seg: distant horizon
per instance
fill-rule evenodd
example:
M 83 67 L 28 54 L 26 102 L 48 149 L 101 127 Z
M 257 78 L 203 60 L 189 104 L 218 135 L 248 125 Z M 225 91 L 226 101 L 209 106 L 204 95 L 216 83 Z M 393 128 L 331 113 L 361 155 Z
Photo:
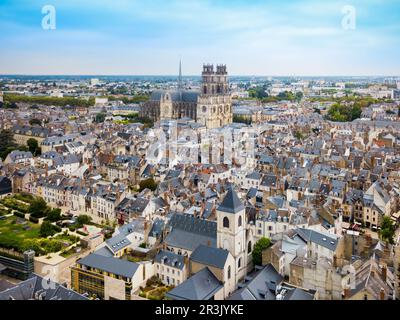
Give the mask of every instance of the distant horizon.
M 178 74 L 0 74 L 0 77 L 96 77 L 100 78 L 105 77 L 169 77 L 173 78 L 174 77 L 178 78 Z M 228 74 L 228 77 L 241 77 L 274 78 L 393 78 L 400 81 L 400 75 L 359 75 L 293 75 L 263 75 L 241 74 Z M 196 77 L 201 78 L 201 74 L 194 75 L 182 75 L 183 78 L 194 78 Z

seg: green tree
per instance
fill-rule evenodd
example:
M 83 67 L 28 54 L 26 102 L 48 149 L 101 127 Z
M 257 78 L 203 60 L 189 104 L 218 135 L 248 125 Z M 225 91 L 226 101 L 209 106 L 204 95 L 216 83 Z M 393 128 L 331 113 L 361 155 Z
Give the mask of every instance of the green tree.
M 314 113 L 321 114 L 321 110 L 318 108 L 314 108 Z
M 77 222 L 79 226 L 82 226 L 86 224 L 90 224 L 92 220 L 92 218 L 90 216 L 86 215 L 80 215 L 79 217 L 78 215 Z
M 302 97 L 303 99 L 303 93 L 301 92 L 296 92 L 295 98 L 296 96 L 296 101 L 299 101 L 297 102 L 301 101 Z
M 17 103 L 3 102 L 0 101 L 0 108 L 11 109 L 16 109 L 18 106 L 15 104 Z
M 54 239 L 42 239 L 41 241 L 41 245 L 47 254 L 49 253 L 56 252 L 60 251 L 62 248 L 62 242 Z
M 395 226 L 393 222 L 390 217 L 386 216 L 384 216 L 381 225 L 380 236 L 382 240 L 389 242 L 390 244 L 394 244 L 395 228 Z
M 296 96 L 291 92 L 285 91 L 286 92 L 282 92 L 278 94 L 278 98 L 281 100 L 292 101 L 296 100 Z
M 147 188 L 153 191 L 155 191 L 157 188 L 157 184 L 152 177 L 148 179 L 140 181 L 139 188 L 140 186 L 140 192 Z
M 95 117 L 95 122 L 98 123 L 103 123 L 105 121 L 106 115 L 105 113 L 97 113 Z
M 59 208 L 55 208 L 50 210 L 49 210 L 47 214 L 47 220 L 53 222 L 55 222 L 61 220 L 61 209 Z
M 264 250 L 271 246 L 271 243 L 269 239 L 267 238 L 261 238 L 255 245 L 252 253 L 253 263 L 255 265 L 262 265 L 262 254 L 263 250 Z
M 40 197 L 38 197 L 33 201 L 32 201 L 28 209 L 28 211 L 33 217 L 40 218 L 45 217 L 48 212 L 48 207 L 44 199 Z
M 249 125 L 252 123 L 252 119 L 246 118 L 245 116 L 239 115 L 233 115 L 233 122 L 236 123 L 241 123 Z
M 31 126 L 36 125 L 42 126 L 40 125 L 42 124 L 41 120 L 34 118 L 32 119 L 30 119 L 29 122 Z
M 39 244 L 39 239 L 24 239 L 22 243 L 19 248 L 19 252 L 23 252 L 27 250 L 34 250 L 36 255 L 40 255 L 45 253 L 41 247 L 40 242 Z
M 56 232 L 54 226 L 48 221 L 44 221 L 41 226 L 40 231 L 40 236 L 45 238 L 54 235 Z
M 37 156 L 41 154 L 41 147 L 39 145 L 37 140 L 33 138 L 31 138 L 27 140 L 27 145 L 29 149 L 30 152 L 35 156 Z
M 14 140 L 14 135 L 12 131 L 8 130 L 1 130 L 0 133 L 0 155 L 3 160 L 7 157 L 7 155 L 17 147 L 17 145 Z
M 268 94 L 266 92 L 266 86 L 261 86 L 253 88 L 248 91 L 251 98 L 263 99 L 268 97 Z
M 68 106 L 85 107 L 89 107 L 94 105 L 94 99 L 80 99 L 72 97 L 62 97 L 62 98 L 43 96 L 28 96 L 22 95 L 5 93 L 4 96 L 4 102 L 7 102 L 11 104 L 20 103 L 25 103 L 35 105 L 35 104 L 39 105 L 56 106 L 64 107 Z
M 302 132 L 298 131 L 297 130 L 294 134 L 295 138 L 299 140 L 303 140 L 304 138 L 304 136 Z

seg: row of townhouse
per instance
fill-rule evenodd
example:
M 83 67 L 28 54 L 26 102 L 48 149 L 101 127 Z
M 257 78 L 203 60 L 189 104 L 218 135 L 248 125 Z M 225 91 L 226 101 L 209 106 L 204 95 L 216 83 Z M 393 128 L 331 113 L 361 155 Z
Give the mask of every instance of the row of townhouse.
M 107 183 L 103 184 L 97 183 L 90 185 L 85 184 L 83 180 L 76 178 L 68 178 L 62 175 L 57 174 L 47 177 L 42 177 L 33 183 L 32 193 L 42 197 L 48 203 L 54 206 L 65 207 L 82 214 L 89 214 L 98 219 L 112 220 L 116 220 L 116 208 L 121 201 L 127 196 L 127 189 L 124 185 L 120 185 Z

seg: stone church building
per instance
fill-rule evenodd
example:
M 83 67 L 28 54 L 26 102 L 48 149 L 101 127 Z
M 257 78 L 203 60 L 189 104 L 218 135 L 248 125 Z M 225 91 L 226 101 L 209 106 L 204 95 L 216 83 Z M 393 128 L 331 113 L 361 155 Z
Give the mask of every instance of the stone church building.
M 173 119 L 190 118 L 210 129 L 222 127 L 232 123 L 232 109 L 227 70 L 225 65 L 217 65 L 216 70 L 213 65 L 204 65 L 202 75 L 201 91 L 185 90 L 182 87 L 181 66 L 180 68 L 178 90 L 154 91 L 151 95 L 150 99 L 141 107 L 140 116 L 149 118 L 155 121 Z

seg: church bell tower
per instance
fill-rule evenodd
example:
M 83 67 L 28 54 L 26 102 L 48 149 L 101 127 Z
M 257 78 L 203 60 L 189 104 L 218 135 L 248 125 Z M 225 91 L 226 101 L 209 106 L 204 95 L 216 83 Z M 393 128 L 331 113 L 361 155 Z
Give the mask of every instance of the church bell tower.
M 232 123 L 232 116 L 231 97 L 229 91 L 229 85 L 226 65 L 217 65 L 215 70 L 213 64 L 205 64 L 203 66 L 201 90 L 198 101 L 197 112 L 197 122 L 198 122 L 204 125 L 209 129 L 218 128 Z

